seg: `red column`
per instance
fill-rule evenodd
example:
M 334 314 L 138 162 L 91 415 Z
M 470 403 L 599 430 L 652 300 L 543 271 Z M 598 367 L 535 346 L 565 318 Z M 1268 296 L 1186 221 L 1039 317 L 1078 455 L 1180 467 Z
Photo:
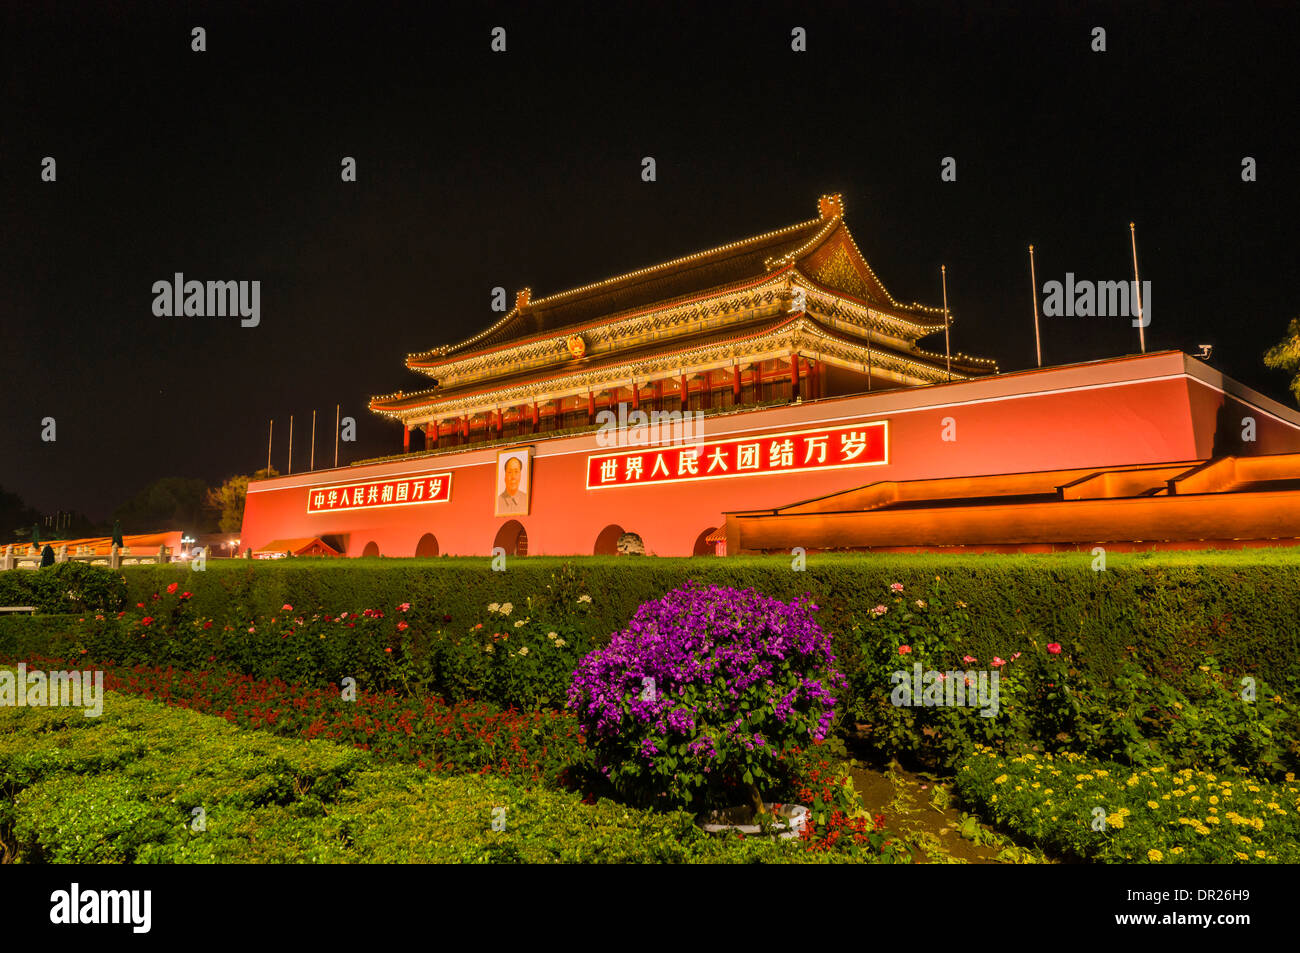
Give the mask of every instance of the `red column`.
M 426 440 L 426 449 L 436 449 L 438 442 L 440 422 L 433 422 L 425 426 Z
M 536 401 L 534 400 L 531 407 L 531 431 L 534 435 L 538 432 L 539 422 L 539 413 Z
M 407 454 L 410 450 L 410 444 L 411 428 L 404 424 L 403 429 L 403 452 Z
M 470 423 L 468 415 L 461 418 L 461 431 L 462 439 L 468 441 L 470 430 Z
M 680 405 L 682 411 L 686 411 L 688 407 L 688 384 L 686 375 L 681 375 L 680 380 Z
M 594 399 L 594 393 L 589 389 L 587 402 L 588 418 L 588 423 L 590 424 L 594 423 L 595 412 Z
M 634 410 L 639 408 L 639 387 L 633 379 L 632 386 L 632 406 Z
M 732 369 L 733 377 L 733 384 L 732 388 L 733 396 L 733 404 L 739 405 L 741 396 L 741 371 L 739 365 L 733 363 Z
M 495 429 L 497 437 L 500 438 L 503 430 L 503 417 L 504 415 L 502 410 L 498 409 L 496 413 Z
M 791 401 L 799 397 L 799 376 L 798 355 L 792 352 L 791 357 Z

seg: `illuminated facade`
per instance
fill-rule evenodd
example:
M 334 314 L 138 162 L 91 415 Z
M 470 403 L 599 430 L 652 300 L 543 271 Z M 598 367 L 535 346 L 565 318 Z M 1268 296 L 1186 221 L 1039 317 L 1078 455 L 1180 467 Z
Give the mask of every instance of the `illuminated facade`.
M 487 555 L 498 547 L 508 553 L 571 554 L 612 553 L 624 532 L 638 534 L 649 554 L 686 555 L 714 552 L 714 539 L 747 549 L 726 513 L 763 512 L 877 483 L 1201 460 L 1227 453 L 1258 454 L 1300 451 L 1300 416 L 1177 351 L 1002 375 L 989 359 L 922 349 L 918 342 L 945 329 L 943 310 L 895 300 L 867 264 L 844 221 L 840 196 L 822 196 L 813 220 L 544 298 L 520 291 L 512 311 L 470 340 L 407 357 L 407 367 L 433 379 L 429 387 L 372 398 L 371 409 L 403 425 L 403 454 L 350 467 L 258 481 L 249 488 L 242 539 L 254 548 L 269 540 L 319 538 L 348 556 Z M 1254 440 L 1233 442 L 1227 420 L 1255 419 Z M 766 523 L 753 549 L 781 548 Z

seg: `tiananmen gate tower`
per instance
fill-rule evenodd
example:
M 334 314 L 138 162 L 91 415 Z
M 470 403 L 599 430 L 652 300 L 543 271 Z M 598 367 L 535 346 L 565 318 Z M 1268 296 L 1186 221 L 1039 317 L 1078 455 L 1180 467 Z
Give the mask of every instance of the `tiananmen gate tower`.
M 241 543 L 260 554 L 275 540 L 323 540 L 316 550 L 358 555 L 610 554 L 628 533 L 654 555 L 853 549 L 1049 550 L 1108 544 L 1118 548 L 1293 543 L 1300 534 L 1300 415 L 1177 350 L 1002 374 L 991 359 L 944 351 L 945 309 L 895 300 L 869 265 L 845 222 L 841 196 L 826 195 L 811 220 L 543 298 L 521 289 L 510 312 L 469 340 L 406 356 L 406 368 L 427 377 L 427 387 L 372 397 L 370 408 L 402 425 L 401 455 L 259 481 L 249 486 Z

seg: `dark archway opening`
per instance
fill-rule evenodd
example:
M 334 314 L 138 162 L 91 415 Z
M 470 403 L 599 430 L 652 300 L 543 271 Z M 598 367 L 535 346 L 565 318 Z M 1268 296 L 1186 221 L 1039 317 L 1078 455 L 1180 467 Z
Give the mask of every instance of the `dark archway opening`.
M 439 555 L 439 547 L 437 539 L 432 533 L 426 533 L 420 538 L 415 551 L 415 557 L 435 557 Z
M 494 540 L 493 549 L 502 548 L 508 556 L 526 556 L 528 551 L 528 540 L 526 532 L 522 524 L 516 520 L 510 520 L 499 529 Z
M 362 557 L 376 557 L 380 555 L 378 544 L 374 540 L 367 543 L 362 552 Z
M 612 524 L 605 527 L 597 537 L 593 550 L 593 555 L 617 555 L 617 540 L 623 535 L 624 531 L 621 526 Z
M 707 537 L 711 534 L 717 532 L 718 527 L 710 527 L 702 532 L 697 538 L 694 544 L 693 551 L 694 556 L 716 555 L 716 550 L 715 544 L 707 541 Z

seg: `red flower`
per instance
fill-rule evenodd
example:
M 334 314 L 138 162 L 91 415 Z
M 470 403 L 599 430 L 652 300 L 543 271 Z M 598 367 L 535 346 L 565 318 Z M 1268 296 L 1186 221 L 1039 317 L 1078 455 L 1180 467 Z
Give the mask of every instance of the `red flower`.
M 204 625 L 203 627 L 206 631 L 206 629 L 210 629 L 212 625 L 213 624 L 211 620 L 208 620 Z
M 410 607 L 410 602 L 404 602 L 398 606 L 399 611 L 404 612 L 408 611 Z
M 186 600 L 192 597 L 192 593 L 187 591 L 182 593 L 180 597 L 182 600 Z
M 287 603 L 282 606 L 282 611 L 293 611 L 293 607 Z
M 173 583 L 167 586 L 167 592 L 170 594 L 174 594 L 177 590 L 179 588 L 178 583 Z
M 385 650 L 386 653 L 390 653 L 392 652 L 392 648 L 390 647 L 386 647 Z
M 1059 643 L 1049 643 L 1046 647 L 1048 652 L 1052 654 L 1060 654 L 1061 650 L 1061 647 Z
M 149 626 L 154 621 L 153 617 L 147 616 L 141 619 L 142 625 Z
M 137 608 L 144 608 L 144 604 L 145 603 L 141 602 L 137 604 Z
M 404 621 L 402 621 L 397 624 L 397 629 L 402 632 L 410 626 Z
M 911 649 L 909 645 L 904 644 L 899 646 L 898 652 L 901 655 L 911 654 Z

